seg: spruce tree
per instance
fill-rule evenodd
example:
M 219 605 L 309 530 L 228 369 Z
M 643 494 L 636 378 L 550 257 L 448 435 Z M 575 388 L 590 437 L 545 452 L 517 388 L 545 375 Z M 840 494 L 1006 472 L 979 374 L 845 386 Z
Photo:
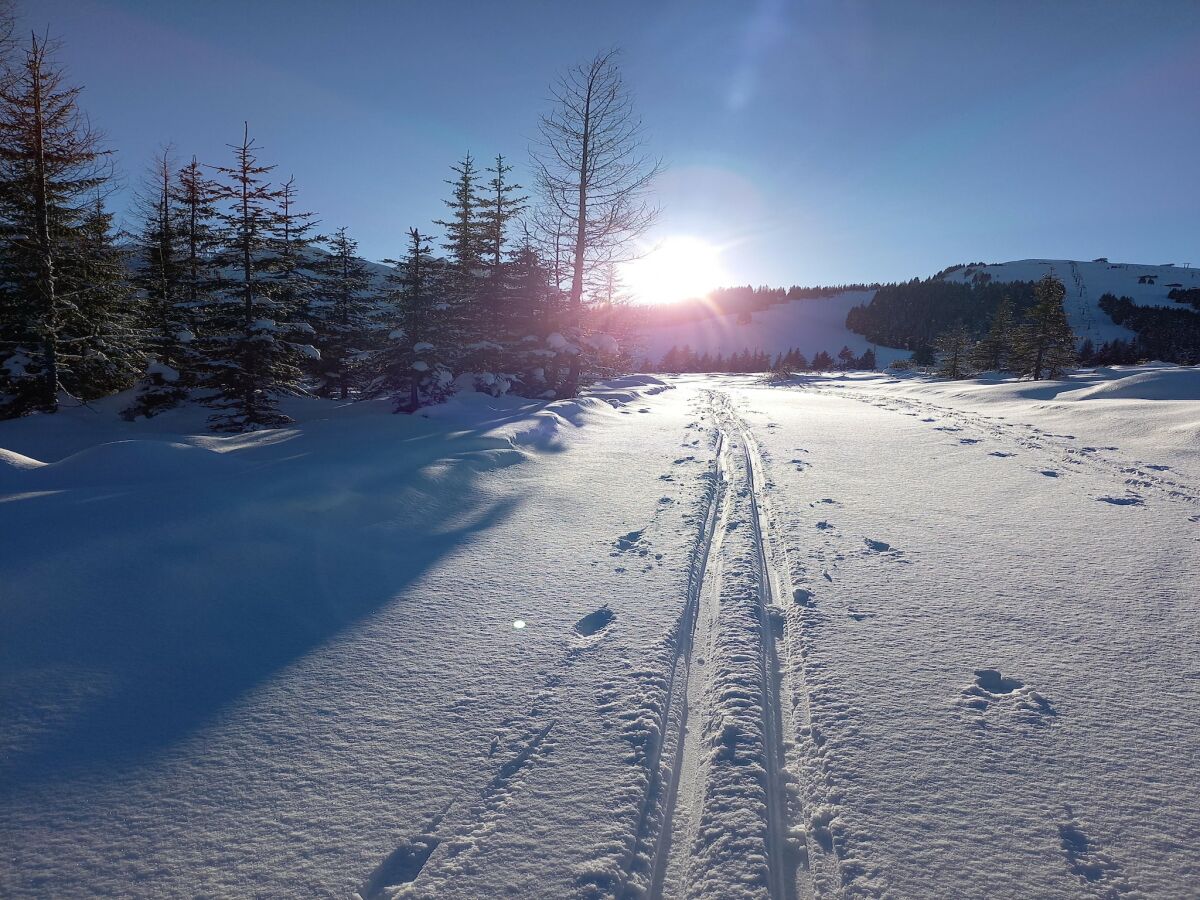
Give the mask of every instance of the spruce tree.
M 501 155 L 497 155 L 494 165 L 485 170 L 492 175 L 480 191 L 477 199 L 479 232 L 483 262 L 486 270 L 483 305 L 487 322 L 496 339 L 511 332 L 515 315 L 507 302 L 512 296 L 507 284 L 508 267 L 504 256 L 510 223 L 526 209 L 527 196 L 518 194 L 522 186 L 509 181 L 507 177 L 512 170 Z
M 144 335 L 137 320 L 136 297 L 128 280 L 127 253 L 118 246 L 111 213 L 105 209 L 102 197 L 97 193 L 71 239 L 58 271 L 60 295 L 67 304 L 60 341 L 63 382 L 69 393 L 87 402 L 130 388 L 144 367 Z
M 133 236 L 131 281 L 139 296 L 139 324 L 143 332 L 149 364 L 139 383 L 136 399 L 122 414 L 124 418 L 151 417 L 184 401 L 195 382 L 195 363 L 193 341 L 185 284 L 190 273 L 184 230 L 185 220 L 175 202 L 176 186 L 169 150 L 163 150 L 153 161 L 145 186 L 136 199 L 136 213 L 140 219 L 139 228 Z
M 206 303 L 217 285 L 212 263 L 217 240 L 215 224 L 217 185 L 204 174 L 203 168 L 193 155 L 190 162 L 177 173 L 173 197 L 181 245 L 186 264 L 183 280 L 183 289 L 187 308 L 194 320 L 197 310 Z
M 300 211 L 297 205 L 297 190 L 293 176 L 277 188 L 278 205 L 271 230 L 269 267 L 273 283 L 273 298 L 277 311 L 282 315 L 294 319 L 300 316 L 307 306 L 309 293 L 313 285 L 313 278 L 309 268 L 313 254 L 314 230 L 317 223 L 313 213 Z
M 934 347 L 938 354 L 939 363 L 938 374 L 943 377 L 953 379 L 960 379 L 968 376 L 968 363 L 973 347 L 972 335 L 963 323 L 959 322 L 939 335 L 935 342 Z
M 449 210 L 449 217 L 433 222 L 445 229 L 443 247 L 449 267 L 443 280 L 449 306 L 447 321 L 470 342 L 478 340 L 487 330 L 486 316 L 482 307 L 483 241 L 479 205 L 479 175 L 472 156 L 468 153 L 451 167 L 455 177 L 444 182 L 452 188 L 451 197 L 443 202 Z
M 413 412 L 422 406 L 440 402 L 448 394 L 453 379 L 447 357 L 451 348 L 450 305 L 445 300 L 446 278 L 432 258 L 429 237 L 410 227 L 408 250 L 403 260 L 392 261 L 393 271 L 389 278 L 398 318 L 389 336 L 390 345 L 381 352 L 378 388 L 395 399 L 397 412 Z
M 332 235 L 322 239 L 330 252 L 317 258 L 311 267 L 315 276 L 309 299 L 308 320 L 315 330 L 315 341 L 321 357 L 312 361 L 310 369 L 315 378 L 317 395 L 347 400 L 361 388 L 361 363 L 368 349 L 370 322 L 368 306 L 372 284 L 371 275 L 366 265 L 357 255 L 357 242 L 348 236 L 346 227 L 340 227 Z
M 987 333 L 976 345 L 971 357 L 971 362 L 977 371 L 1006 371 L 1011 367 L 1014 341 L 1016 335 L 1013 304 L 1010 298 L 1006 296 L 1001 300 L 992 316 Z
M 218 411 L 209 420 L 215 430 L 239 431 L 284 425 L 291 420 L 278 410 L 278 396 L 303 393 L 301 361 L 317 353 L 311 345 L 295 340 L 303 330 L 286 318 L 296 310 L 289 309 L 280 287 L 276 263 L 282 222 L 279 205 L 282 194 L 265 179 L 275 167 L 261 164 L 247 125 L 241 145 L 232 145 L 234 164 L 214 168 L 222 179 L 217 198 L 224 203 L 217 213 L 219 247 L 213 263 L 220 276 L 217 294 L 205 310 L 203 344 L 205 355 L 203 379 L 204 401 Z
M 1070 327 L 1063 305 L 1066 290 L 1063 284 L 1053 273 L 1048 273 L 1036 283 L 1034 290 L 1036 303 L 1029 311 L 1025 322 L 1018 331 L 1014 349 L 1018 372 L 1037 380 L 1056 377 L 1075 362 L 1076 338 Z
M 80 88 L 67 86 L 62 71 L 52 63 L 49 46 L 34 35 L 21 61 L 0 83 L 0 417 L 57 409 L 59 392 L 86 399 L 125 385 L 128 373 L 138 366 L 137 346 L 129 322 L 129 294 L 122 289 L 120 260 L 111 237 L 110 220 L 98 199 L 110 178 L 106 152 L 77 105 Z

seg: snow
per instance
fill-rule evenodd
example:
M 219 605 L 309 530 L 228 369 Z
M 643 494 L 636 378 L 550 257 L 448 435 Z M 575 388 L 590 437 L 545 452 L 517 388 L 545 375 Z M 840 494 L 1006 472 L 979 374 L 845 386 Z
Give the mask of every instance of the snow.
M 673 345 L 682 348 L 686 345 L 698 353 L 722 354 L 726 357 L 747 349 L 765 351 L 773 356 L 797 347 L 810 360 L 818 352 L 825 351 L 834 356 L 846 345 L 858 356 L 874 346 L 878 365 L 881 369 L 895 359 L 911 357 L 911 351 L 878 346 L 846 328 L 846 317 L 852 307 L 868 303 L 874 295 L 874 291 L 847 291 L 831 297 L 792 300 L 752 313 L 749 322 L 741 322 L 736 315 L 723 315 L 679 324 L 646 328 L 642 336 L 642 346 L 645 356 L 657 364 Z
M 164 381 L 171 383 L 178 381 L 180 374 L 178 370 L 166 364 L 156 360 L 152 362 L 146 367 L 146 375 L 157 375 Z
M 206 410 L 183 408 L 129 424 L 116 415 L 128 397 L 0 424 L 0 891 L 5 896 L 665 897 L 908 896 L 1188 896 L 1197 878 L 1200 657 L 1200 416 L 1195 369 L 1160 364 L 1079 371 L 1056 382 L 863 374 L 798 377 L 780 384 L 743 376 L 611 379 L 573 400 L 544 402 L 465 391 L 417 416 L 392 415 L 390 403 L 286 399 L 291 428 L 231 436 L 202 433 Z
M 641 336 L 642 353 L 656 365 L 673 346 L 687 346 L 699 353 L 730 355 L 748 349 L 765 351 L 773 356 L 796 347 L 809 358 L 823 349 L 834 356 L 846 345 L 858 356 L 873 345 L 844 326 L 850 308 L 870 302 L 875 291 L 848 291 L 830 297 L 787 301 L 753 313 L 748 323 L 733 315 L 721 315 L 690 322 L 646 328 Z M 1063 281 L 1067 291 L 1064 305 L 1070 324 L 1080 339 L 1091 338 L 1096 345 L 1115 339 L 1128 340 L 1136 336 L 1130 329 L 1116 325 L 1097 303 L 1104 293 L 1130 297 L 1138 305 L 1189 309 L 1168 298 L 1172 285 L 1200 289 L 1200 271 L 1179 266 L 1040 259 L 1032 259 L 958 269 L 942 277 L 949 282 L 969 283 L 975 275 L 986 274 L 995 282 L 1034 281 L 1051 272 Z M 911 351 L 875 346 L 878 369 L 886 368 L 893 360 L 911 357 Z
M 1183 289 L 1200 288 L 1200 271 L 1180 266 L 1069 260 L 1029 259 L 983 266 L 971 266 L 945 275 L 946 281 L 969 282 L 977 273 L 986 273 L 994 282 L 1035 281 L 1049 273 L 1055 274 L 1066 286 L 1065 308 L 1072 328 L 1081 339 L 1090 338 L 1096 345 L 1115 339 L 1128 340 L 1135 336 L 1132 331 L 1116 324 L 1098 305 L 1099 298 L 1108 292 L 1118 297 L 1127 296 L 1137 305 L 1190 309 L 1168 298 L 1172 285 L 1179 284 Z

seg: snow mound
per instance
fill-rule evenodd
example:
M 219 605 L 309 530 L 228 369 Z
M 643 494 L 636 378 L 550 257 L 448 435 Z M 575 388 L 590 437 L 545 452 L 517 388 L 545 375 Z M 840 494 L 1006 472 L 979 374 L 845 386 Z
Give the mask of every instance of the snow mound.
M 43 467 L 45 463 L 28 456 L 0 447 L 0 473 L 10 469 L 18 471 L 32 470 Z
M 1200 401 L 1200 369 L 1183 367 L 1156 368 L 1146 371 L 1142 371 L 1082 388 L 1058 394 L 1057 400 L 1090 400 L 1099 399 Z
M 43 462 L 10 450 L 0 448 L 0 493 L 13 492 L 23 490 L 29 473 L 45 466 Z
M 149 440 L 123 440 L 98 445 L 81 451 L 56 462 L 39 467 L 32 482 L 41 488 L 50 487 L 58 488 L 92 486 L 131 485 L 220 476 L 240 469 L 243 463 L 224 454 L 185 443 Z
M 609 379 L 594 386 L 587 393 L 589 397 L 601 400 L 616 407 L 674 388 L 674 386 L 652 375 L 630 375 Z

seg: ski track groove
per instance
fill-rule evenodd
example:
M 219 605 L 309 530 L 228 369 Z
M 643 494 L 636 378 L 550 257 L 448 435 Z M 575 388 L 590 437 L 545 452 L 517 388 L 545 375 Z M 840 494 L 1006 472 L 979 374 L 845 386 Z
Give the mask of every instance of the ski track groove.
M 651 773 L 632 848 L 623 866 L 623 879 L 615 893 L 622 898 L 647 896 L 653 900 L 711 895 L 712 865 L 700 852 L 709 803 L 732 803 L 761 810 L 766 895 L 773 900 L 796 900 L 800 896 L 816 896 L 814 880 L 807 873 L 811 852 L 807 830 L 790 827 L 797 814 L 788 782 L 799 780 L 788 772 L 785 736 L 809 732 L 809 702 L 803 669 L 794 667 L 787 631 L 791 626 L 784 603 L 790 578 L 765 495 L 769 489 L 763 458 L 749 425 L 734 409 L 728 394 L 708 391 L 706 399 L 715 421 L 714 460 L 708 476 L 713 482 L 689 572 L 686 604 L 680 619 L 660 720 L 661 734 L 650 761 Z M 758 708 L 756 716 L 761 744 L 761 780 L 754 786 L 729 781 L 731 771 L 718 772 L 712 758 L 716 748 L 711 730 L 731 685 L 721 682 L 720 654 L 729 652 L 713 635 L 730 624 L 719 621 L 726 583 L 722 538 L 739 524 L 730 514 L 740 501 L 746 514 L 752 570 L 749 574 L 734 565 L 732 589 L 746 588 L 755 631 L 745 636 L 752 640 Z M 648 878 L 641 882 L 633 867 L 648 856 Z M 694 670 L 694 656 L 703 652 L 705 668 Z M 786 664 L 781 665 L 779 642 L 783 641 Z
M 692 652 L 701 598 L 726 483 L 722 463 L 725 451 L 725 435 L 717 430 L 713 462 L 709 470 L 711 484 L 700 531 L 689 567 L 685 605 L 676 627 L 676 637 L 664 699 L 658 739 L 648 762 L 650 778 L 641 806 L 634 841 L 622 866 L 622 878 L 615 892 L 619 897 L 639 896 L 640 892 L 630 886 L 634 867 L 646 851 L 652 858 L 650 897 L 661 897 L 671 843 L 671 821 L 682 775 L 683 741 L 687 727 L 688 709 L 687 696 Z M 673 747 L 669 770 L 664 781 L 662 757 L 667 747 Z M 661 821 L 655 826 L 655 813 L 661 810 Z

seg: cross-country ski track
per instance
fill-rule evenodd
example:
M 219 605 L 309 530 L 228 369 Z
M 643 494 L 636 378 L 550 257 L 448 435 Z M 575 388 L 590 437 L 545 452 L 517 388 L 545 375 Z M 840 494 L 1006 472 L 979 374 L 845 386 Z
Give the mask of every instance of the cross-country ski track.
M 139 674 L 69 635 L 60 651 L 13 619 L 36 667 L 2 672 L 6 720 L 0 735 L 0 892 L 7 896 L 313 896 L 379 898 L 726 898 L 1186 896 L 1200 876 L 1200 776 L 1192 762 L 1200 751 L 1200 611 L 1200 462 L 1192 445 L 1193 411 L 1183 401 L 1089 400 L 1115 392 L 1120 372 L 1062 385 L 977 387 L 881 377 L 762 379 L 694 376 L 602 386 L 588 399 L 520 410 L 480 397 L 470 427 L 451 409 L 427 422 L 354 410 L 273 436 L 202 440 L 235 461 L 221 484 L 245 484 L 240 499 L 207 505 L 206 481 L 172 487 L 186 502 L 163 511 L 161 488 L 113 487 L 30 470 L 0 510 L 25 509 L 34 530 L 68 504 L 102 511 L 106 522 L 156 518 L 138 534 L 146 569 L 125 604 L 159 602 L 179 547 L 220 556 L 219 534 L 271 535 L 279 559 L 295 544 L 294 608 L 370 594 L 373 602 L 226 685 L 202 712 L 152 736 L 128 728 L 148 701 L 186 710 L 193 673 L 165 655 L 148 695 Z M 57 603 L 67 624 L 98 604 L 114 536 L 73 534 L 80 573 L 9 565 L 0 575 L 28 604 Z M 218 564 L 197 574 L 200 597 L 243 596 Z M 296 624 L 267 610 L 250 622 L 249 650 Z M 33 461 L 47 453 L 12 428 L 0 444 Z M 199 616 L 186 632 L 212 642 L 229 633 Z M 159 659 L 133 635 L 126 657 Z M 421 568 L 392 570 L 377 561 L 421 559 Z M 182 636 L 146 634 L 175 648 Z

